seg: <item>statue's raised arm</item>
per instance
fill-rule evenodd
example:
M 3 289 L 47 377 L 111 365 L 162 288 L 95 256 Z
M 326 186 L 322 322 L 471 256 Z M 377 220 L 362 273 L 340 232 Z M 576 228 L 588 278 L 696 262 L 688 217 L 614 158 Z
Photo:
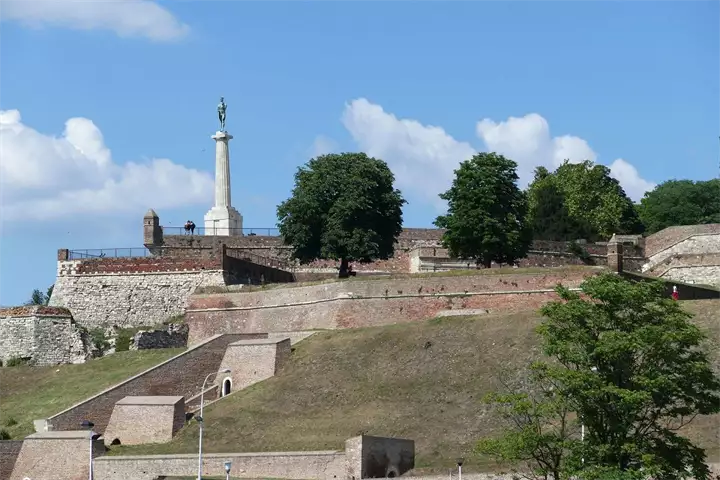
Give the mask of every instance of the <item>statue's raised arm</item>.
M 221 97 L 220 102 L 218 106 L 218 115 L 220 123 L 220 129 L 221 131 L 225 131 L 226 112 L 227 106 L 224 101 L 224 97 Z

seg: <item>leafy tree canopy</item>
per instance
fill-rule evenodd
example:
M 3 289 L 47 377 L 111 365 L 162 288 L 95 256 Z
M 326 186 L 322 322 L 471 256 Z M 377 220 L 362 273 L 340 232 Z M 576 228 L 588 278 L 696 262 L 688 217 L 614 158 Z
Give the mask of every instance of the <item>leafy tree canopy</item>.
M 556 290 L 562 301 L 548 303 L 541 310 L 546 319 L 540 327 L 544 353 L 554 360 L 549 363 L 539 362 L 532 367 L 535 392 L 551 392 L 540 396 L 542 408 L 523 412 L 521 400 L 506 397 L 505 412 L 507 417 L 519 419 L 510 434 L 490 442 L 481 442 L 480 449 L 494 454 L 503 453 L 520 458 L 520 453 L 532 459 L 536 472 L 549 472 L 531 453 L 549 451 L 561 455 L 558 470 L 563 478 L 580 473 L 584 479 L 626 479 L 651 477 L 669 479 L 693 478 L 703 480 L 710 477 L 704 450 L 678 434 L 677 430 L 688 423 L 698 414 L 706 415 L 720 412 L 720 380 L 714 373 L 704 349 L 705 334 L 688 320 L 692 317 L 682 310 L 681 303 L 668 299 L 660 282 L 629 282 L 616 275 L 604 274 L 587 280 L 581 285 L 582 296 L 560 285 Z M 554 414 L 551 424 L 560 426 L 564 407 L 574 411 L 586 427 L 584 441 L 580 443 L 557 433 L 547 436 L 525 433 L 521 427 L 529 424 L 533 418 L 544 419 L 537 413 Z
M 363 153 L 326 154 L 312 159 L 295 173 L 295 184 L 291 197 L 278 206 L 279 230 L 285 244 L 292 247 L 292 256 L 304 263 L 320 258 L 341 260 L 341 277 L 346 273 L 349 261 L 369 262 L 378 259 L 387 259 L 393 255 L 395 242 L 402 229 L 402 207 L 405 202 L 400 191 L 393 187 L 394 176 L 384 161 L 369 157 Z
M 549 173 L 545 167 L 538 167 L 535 172 L 535 177 L 528 189 L 528 221 L 532 229 L 534 239 L 555 241 L 574 240 L 582 238 L 592 237 L 592 229 L 581 219 L 577 219 L 571 216 L 565 201 L 563 190 L 557 185 L 557 177 Z
M 720 223 L 720 178 L 707 181 L 669 180 L 659 185 L 653 190 L 646 193 L 638 208 L 640 217 L 645 225 L 648 233 L 654 233 L 670 226 L 716 223 Z
M 608 239 L 615 233 L 623 234 L 642 233 L 643 227 L 636 210 L 617 180 L 610 176 L 610 171 L 607 167 L 588 161 L 574 164 L 566 161 L 551 174 L 544 168 L 536 174 L 536 178 L 529 188 L 530 221 L 537 228 L 547 227 L 557 218 L 564 219 L 564 209 L 569 218 L 557 228 L 553 229 L 548 235 L 555 238 L 564 233 L 568 236 L 565 240 L 584 238 L 589 240 Z M 558 192 L 562 195 L 563 202 L 561 207 Z M 549 185 L 555 185 L 555 192 Z
M 480 153 L 461 163 L 459 168 L 455 171 L 455 178 L 450 189 L 439 196 L 448 202 L 448 214 L 436 218 L 435 225 L 446 230 L 442 240 L 444 245 L 455 258 L 475 259 L 477 264 L 490 267 L 492 261 L 500 263 L 512 263 L 525 256 L 532 240 L 532 232 L 526 223 L 527 205 L 525 194 L 517 187 L 516 162 L 494 153 Z

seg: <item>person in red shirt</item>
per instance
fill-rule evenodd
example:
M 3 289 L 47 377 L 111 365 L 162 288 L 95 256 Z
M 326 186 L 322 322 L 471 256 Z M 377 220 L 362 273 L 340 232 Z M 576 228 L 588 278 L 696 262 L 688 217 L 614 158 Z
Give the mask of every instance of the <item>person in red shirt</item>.
M 673 300 L 679 300 L 679 294 L 677 288 L 677 286 L 673 286 L 673 291 L 671 297 L 672 295 Z

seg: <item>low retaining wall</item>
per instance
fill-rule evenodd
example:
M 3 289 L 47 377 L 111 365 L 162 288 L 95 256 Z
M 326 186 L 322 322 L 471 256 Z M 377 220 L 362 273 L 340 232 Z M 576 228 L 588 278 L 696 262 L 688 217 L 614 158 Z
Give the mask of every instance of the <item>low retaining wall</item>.
M 575 288 L 588 276 L 597 273 L 602 269 L 577 267 L 537 273 L 513 273 L 513 269 L 497 270 L 490 274 L 397 278 L 361 281 L 357 280 L 301 287 L 269 289 L 255 292 L 194 295 L 190 300 L 190 306 L 186 313 L 186 320 L 190 329 L 189 344 L 223 331 L 231 331 L 247 333 L 364 327 L 421 320 L 434 317 L 440 311 L 452 309 L 475 309 L 512 311 L 535 309 L 556 297 L 553 290 L 558 283 Z
M 241 334 L 228 334 L 211 338 L 193 348 L 133 377 L 51 417 L 46 420 L 48 430 L 76 430 L 85 419 L 95 423 L 95 431 L 100 433 L 104 432 L 116 403 L 127 396 L 182 396 L 189 398 L 200 391 L 205 377 L 208 373 L 218 371 L 221 366 L 221 362 L 228 344 L 244 339 L 267 338 L 266 334 L 245 335 Z
M 398 476 L 414 468 L 415 442 L 410 440 L 362 435 L 348 439 L 345 443 L 345 452 L 337 451 L 245 453 L 203 454 L 203 475 L 224 476 L 224 462 L 232 461 L 231 474 L 232 478 L 277 478 L 299 480 L 359 480 L 363 478 L 385 478 L 388 473 Z M 197 472 L 197 454 L 179 455 L 125 456 L 112 456 L 95 459 L 94 480 L 153 480 L 162 476 L 195 476 Z
M 231 474 L 233 478 L 265 478 L 305 480 L 330 480 L 343 479 L 345 475 L 345 453 L 336 451 L 320 451 L 316 452 L 290 452 L 203 454 L 203 475 L 225 477 L 224 462 L 232 461 Z M 94 480 L 154 480 L 161 476 L 197 476 L 198 454 L 185 455 L 158 455 L 152 456 L 102 457 L 95 460 Z
M 622 272 L 621 275 L 628 280 L 639 281 L 659 281 L 664 283 L 666 295 L 670 297 L 673 290 L 673 286 L 677 286 L 680 300 L 720 299 L 720 288 L 704 285 L 695 285 L 683 283 L 676 280 L 664 278 L 659 278 L 633 272 Z

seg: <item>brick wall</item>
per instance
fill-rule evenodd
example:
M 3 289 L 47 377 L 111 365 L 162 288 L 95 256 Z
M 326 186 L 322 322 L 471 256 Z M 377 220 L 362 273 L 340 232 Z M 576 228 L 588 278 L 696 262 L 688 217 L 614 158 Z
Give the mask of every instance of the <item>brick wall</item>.
M 232 383 L 232 391 L 237 391 L 274 376 L 289 359 L 291 351 L 291 343 L 289 338 L 271 338 L 266 339 L 245 340 L 228 344 L 222 363 L 223 367 L 228 368 L 232 371 L 222 376 L 218 381 L 223 383 L 225 379 L 230 378 Z
M 185 317 L 190 329 L 189 344 L 222 331 L 232 331 L 248 333 L 361 327 L 415 321 L 434 317 L 439 311 L 451 309 L 474 309 L 512 311 L 535 309 L 556 296 L 551 290 L 559 283 L 576 288 L 585 277 L 600 271 L 596 268 L 578 267 L 531 274 L 513 273 L 509 270 L 474 275 L 418 277 L 351 281 L 309 286 L 271 289 L 253 292 L 193 295 Z
M 259 338 L 267 338 L 266 334 L 247 335 L 235 334 L 228 334 L 214 338 L 130 379 L 47 419 L 50 430 L 74 430 L 85 420 L 93 421 L 97 432 L 104 432 L 116 402 L 127 396 L 183 396 L 187 398 L 199 392 L 205 377 L 208 373 L 218 371 L 227 346 L 230 343 L 244 339 Z
M 166 256 L 159 257 L 138 257 L 116 258 L 99 258 L 76 260 L 75 271 L 78 274 L 136 273 L 163 272 L 208 270 L 217 270 L 222 268 L 221 258 L 189 258 Z
M 24 442 L 22 441 L 2 440 L 0 443 L 0 480 L 9 480 L 18 455 Z
M 34 480 L 86 480 L 89 475 L 89 463 L 90 443 L 88 431 L 74 431 L 70 432 L 48 432 L 36 433 L 26 437 L 15 462 L 14 468 L 10 480 L 23 480 L 27 478 Z M 92 445 L 92 456 L 96 457 L 104 453 L 105 449 L 102 440 L 95 440 Z
M 224 478 L 225 474 L 223 467 L 225 461 L 232 461 L 232 472 L 239 472 L 238 477 L 249 478 L 276 478 L 318 480 L 337 480 L 345 478 L 345 453 L 336 451 L 318 451 L 320 452 L 247 453 L 203 454 L 203 475 L 220 477 Z M 106 456 L 95 460 L 95 480 L 153 480 L 162 476 L 195 477 L 197 473 L 197 454 L 186 455 L 118 456 Z
M 132 445 L 170 442 L 175 435 L 185 425 L 185 406 L 183 397 L 154 396 L 156 397 L 126 397 L 117 402 L 114 408 L 109 422 L 104 434 L 104 441 L 106 445 L 111 445 L 117 442 L 122 445 Z

